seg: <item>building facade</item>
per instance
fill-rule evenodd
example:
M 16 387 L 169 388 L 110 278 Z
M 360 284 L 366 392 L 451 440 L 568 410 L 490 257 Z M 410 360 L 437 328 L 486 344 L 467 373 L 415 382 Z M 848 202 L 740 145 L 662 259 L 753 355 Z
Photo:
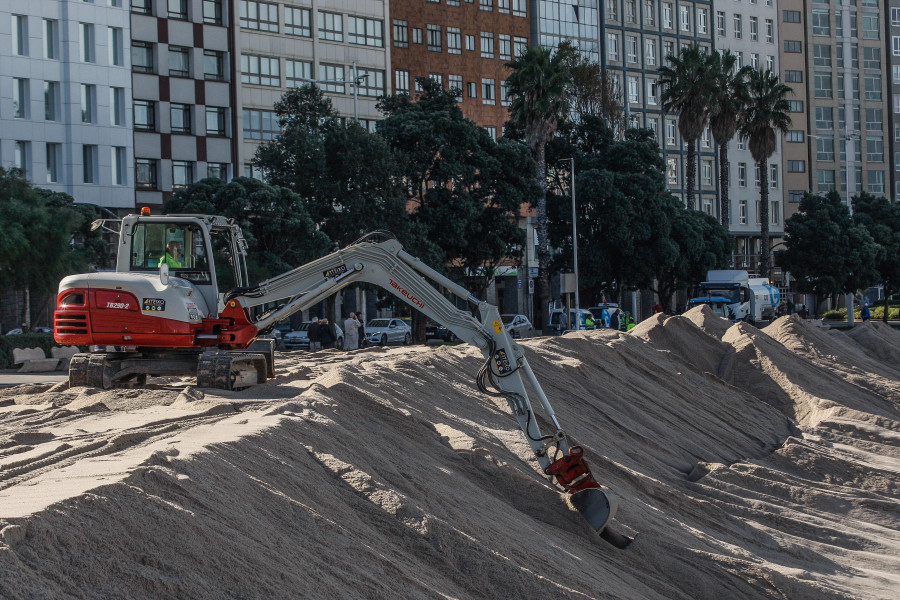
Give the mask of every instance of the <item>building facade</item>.
M 77 0 L 34 0 L 26 3 L 4 3 L 0 11 L 0 163 L 6 168 L 20 168 L 37 186 L 72 195 L 77 202 L 96 204 L 114 208 L 132 208 L 134 204 L 133 148 L 130 110 L 131 78 L 128 50 L 130 44 L 129 9 L 119 1 L 88 3 Z
M 739 2 L 735 0 L 719 0 L 712 5 L 715 12 L 715 48 L 720 51 L 729 50 L 737 59 L 736 68 L 749 67 L 779 73 L 778 16 L 774 0 Z M 755 269 L 760 247 L 760 168 L 753 158 L 747 144 L 738 134 L 728 143 L 729 181 L 729 229 L 736 239 L 735 267 Z M 782 155 L 782 140 L 778 139 L 775 153 L 768 159 L 769 207 L 769 229 L 773 238 L 783 237 L 784 189 Z M 785 70 L 782 80 L 789 75 L 795 80 L 804 78 L 802 69 L 798 71 Z
M 885 56 L 887 65 L 885 71 L 885 76 L 889 86 L 890 94 L 891 109 L 887 111 L 888 123 L 888 131 L 893 133 L 888 138 L 888 151 L 892 166 L 890 174 L 889 189 L 892 196 L 888 196 L 893 201 L 900 201 L 900 161 L 897 156 L 900 152 L 900 0 L 886 0 L 883 14 L 885 23 Z

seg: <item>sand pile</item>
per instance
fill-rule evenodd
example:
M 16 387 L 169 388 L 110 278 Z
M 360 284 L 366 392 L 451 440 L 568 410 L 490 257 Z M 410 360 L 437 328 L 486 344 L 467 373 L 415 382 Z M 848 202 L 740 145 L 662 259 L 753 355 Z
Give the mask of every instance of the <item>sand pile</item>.
M 625 552 L 600 541 L 543 478 L 504 402 L 478 394 L 473 381 L 482 359 L 474 347 L 421 347 L 280 355 L 276 381 L 243 392 L 213 393 L 175 382 L 157 381 L 148 389 L 103 391 L 32 386 L 0 390 L 0 596 L 7 598 L 655 598 L 887 599 L 896 597 L 900 575 L 900 371 L 891 357 L 900 354 L 900 333 L 880 326 L 848 334 L 829 332 L 784 317 L 762 331 L 725 322 L 699 307 L 680 317 L 654 317 L 627 334 L 599 331 L 524 341 L 528 359 L 571 439 L 583 446 L 597 478 L 619 494 L 621 505 L 613 528 L 637 538 Z

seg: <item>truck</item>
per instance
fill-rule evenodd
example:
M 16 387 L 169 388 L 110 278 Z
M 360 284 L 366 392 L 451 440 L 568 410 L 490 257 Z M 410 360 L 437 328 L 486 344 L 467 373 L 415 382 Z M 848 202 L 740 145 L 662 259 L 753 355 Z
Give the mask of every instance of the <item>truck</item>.
M 474 380 L 480 393 L 505 400 L 543 472 L 602 538 L 622 549 L 632 540 L 606 527 L 617 511 L 616 494 L 596 481 L 579 445 L 571 445 L 520 345 L 507 333 L 497 307 L 477 298 L 406 251 L 392 234 L 381 231 L 369 233 L 350 245 L 262 282 L 251 283 L 247 269 L 247 244 L 236 221 L 221 216 L 189 214 L 151 215 L 147 207 L 122 219 L 94 221 L 93 228 L 119 229 L 116 271 L 70 275 L 60 281 L 54 318 L 54 337 L 59 344 L 104 347 L 100 351 L 76 354 L 70 361 L 69 387 L 83 386 L 104 388 L 145 385 L 149 375 L 193 375 L 199 387 L 233 390 L 259 384 L 274 376 L 274 339 L 258 340 L 297 311 L 308 309 L 354 282 L 379 286 L 480 350 L 484 361 Z M 472 311 L 461 310 L 444 296 L 439 287 L 466 303 Z M 544 414 L 540 420 L 525 386 L 529 386 Z
M 702 294 L 689 300 L 689 307 L 707 304 L 715 314 L 733 321 L 744 321 L 756 325 L 763 324 L 774 319 L 781 300 L 778 288 L 771 284 L 767 278 L 751 277 L 746 270 L 709 270 L 707 274 L 707 280 L 700 283 Z

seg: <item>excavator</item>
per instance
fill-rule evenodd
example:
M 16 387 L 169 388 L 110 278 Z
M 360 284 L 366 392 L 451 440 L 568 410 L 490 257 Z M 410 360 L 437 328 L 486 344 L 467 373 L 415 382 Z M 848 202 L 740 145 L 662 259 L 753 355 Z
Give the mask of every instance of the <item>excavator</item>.
M 100 347 L 105 350 L 76 354 L 70 362 L 69 386 L 110 387 L 144 385 L 148 376 L 196 376 L 198 386 L 229 390 L 244 389 L 274 376 L 274 340 L 258 339 L 292 314 L 314 306 L 349 285 L 360 282 L 379 286 L 451 331 L 458 338 L 480 349 L 485 359 L 475 378 L 480 392 L 506 400 L 544 473 L 567 494 L 570 503 L 603 539 L 622 549 L 632 540 L 608 528 L 619 504 L 614 493 L 596 481 L 578 445 L 570 445 L 521 347 L 506 333 L 497 307 L 481 300 L 405 251 L 393 234 L 381 231 L 371 232 L 347 247 L 255 285 L 249 285 L 246 260 L 248 246 L 236 222 L 221 216 L 180 214 L 152 215 L 146 206 L 140 212 L 118 219 L 98 219 L 91 226 L 118 234 L 116 271 L 69 275 L 60 282 L 54 319 L 54 338 L 59 344 Z M 545 434 L 541 431 L 525 386 L 527 380 L 555 432 Z M 471 313 L 460 309 L 443 294 L 440 287 L 475 308 Z

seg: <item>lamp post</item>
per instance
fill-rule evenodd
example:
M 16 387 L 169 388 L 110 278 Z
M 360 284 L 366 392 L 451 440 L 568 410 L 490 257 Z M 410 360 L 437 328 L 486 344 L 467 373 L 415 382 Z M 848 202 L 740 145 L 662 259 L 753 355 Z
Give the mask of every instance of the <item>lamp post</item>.
M 846 187 L 846 203 L 851 216 L 853 211 L 851 199 L 850 172 L 850 154 L 852 150 L 851 143 L 852 141 L 861 139 L 859 132 L 845 131 L 844 136 L 821 136 L 808 134 L 807 137 L 815 139 L 825 139 L 840 140 L 844 141 L 845 147 L 845 157 L 844 164 L 845 170 L 844 183 Z M 847 294 L 846 297 L 848 326 L 855 324 L 854 305 L 854 298 L 853 294 Z M 848 119 L 851 115 L 847 115 Z
M 573 252 L 575 287 L 574 293 L 575 301 L 575 306 L 574 329 L 580 329 L 580 309 L 579 286 L 578 251 L 577 250 L 577 229 L 576 210 L 575 187 L 575 159 L 574 157 L 567 159 L 562 159 L 557 162 L 570 162 L 570 177 L 571 197 L 572 219 Z

